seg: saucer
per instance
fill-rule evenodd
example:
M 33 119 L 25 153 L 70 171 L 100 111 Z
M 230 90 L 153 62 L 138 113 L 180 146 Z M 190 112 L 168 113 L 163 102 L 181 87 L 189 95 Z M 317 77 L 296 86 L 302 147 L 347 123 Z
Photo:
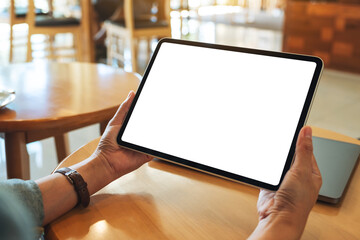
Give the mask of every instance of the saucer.
M 4 107 L 8 104 L 12 102 L 13 100 L 14 102 L 15 96 L 15 91 L 9 90 L 0 90 L 0 109 Z

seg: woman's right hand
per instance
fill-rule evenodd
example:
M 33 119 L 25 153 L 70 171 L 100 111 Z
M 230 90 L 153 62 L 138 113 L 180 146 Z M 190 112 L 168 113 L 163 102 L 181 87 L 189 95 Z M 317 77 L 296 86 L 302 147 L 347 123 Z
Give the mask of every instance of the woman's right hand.
M 313 153 L 312 136 L 312 131 L 310 127 L 304 127 L 300 132 L 297 143 L 295 160 L 291 168 L 286 174 L 284 179 L 278 191 L 274 192 L 264 190 L 260 190 L 258 202 L 259 224 L 255 230 L 249 238 L 250 239 L 300 239 L 306 224 L 308 216 L 317 199 L 320 188 L 322 184 L 322 178 Z

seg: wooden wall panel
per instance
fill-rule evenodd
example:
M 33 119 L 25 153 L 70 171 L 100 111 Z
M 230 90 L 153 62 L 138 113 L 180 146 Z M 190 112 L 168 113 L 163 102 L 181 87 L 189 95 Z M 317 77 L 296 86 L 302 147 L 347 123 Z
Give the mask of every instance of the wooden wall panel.
M 283 46 L 283 51 L 288 52 L 292 52 L 320 56 L 324 61 L 325 67 L 329 68 L 360 73 L 360 0 L 349 0 L 329 3 L 321 2 L 293 1 L 288 1 L 285 10 L 284 37 Z

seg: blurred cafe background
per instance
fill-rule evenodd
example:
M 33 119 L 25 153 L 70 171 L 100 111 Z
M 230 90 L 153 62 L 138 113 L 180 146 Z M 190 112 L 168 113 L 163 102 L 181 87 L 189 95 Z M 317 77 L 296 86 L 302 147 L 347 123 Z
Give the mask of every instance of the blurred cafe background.
M 355 138 L 360 138 L 360 0 L 332 0 L 324 1 L 287 0 L 64 0 L 0 0 L 0 68 L 20 65 L 27 62 L 40 63 L 46 61 L 66 63 L 82 62 L 103 64 L 115 69 L 123 69 L 127 72 L 135 72 L 142 75 L 159 39 L 167 37 L 259 49 L 314 55 L 323 59 L 325 67 L 308 121 L 309 125 L 325 128 Z M 36 179 L 50 173 L 58 164 L 54 137 L 28 143 L 26 147 L 30 160 L 30 179 Z M 100 136 L 99 123 L 71 131 L 67 135 L 70 153 L 74 151 L 91 140 Z M 0 179 L 7 179 L 6 167 L 4 134 L 0 133 Z M 34 75 L 33 85 L 41 84 Z M 242 68 L 247 66 L 239 66 L 239 75 Z

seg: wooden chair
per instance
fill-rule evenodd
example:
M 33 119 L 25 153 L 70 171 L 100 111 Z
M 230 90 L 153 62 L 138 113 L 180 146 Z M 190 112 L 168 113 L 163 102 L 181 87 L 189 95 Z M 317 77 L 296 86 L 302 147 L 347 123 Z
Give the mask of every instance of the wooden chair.
M 153 0 L 157 5 L 158 11 L 150 16 L 145 16 L 142 18 L 135 19 L 134 14 L 134 9 L 133 0 L 124 0 L 124 20 L 118 21 L 106 21 L 105 25 L 107 37 L 107 63 L 112 66 L 113 59 L 124 63 L 124 53 L 125 46 L 129 46 L 131 59 L 132 71 L 137 73 L 137 63 L 138 43 L 141 38 L 147 39 L 148 43 L 148 52 L 151 53 L 151 40 L 154 38 L 171 37 L 170 13 L 170 0 Z M 121 47 L 121 43 L 123 43 L 123 48 Z
M 14 42 L 14 31 L 13 26 L 18 24 L 22 24 L 26 23 L 26 16 L 28 9 L 27 7 L 16 7 L 15 4 L 15 0 L 10 0 L 9 5 L 9 9 L 4 12 L 0 13 L 0 22 L 8 23 L 10 28 L 10 36 L 9 40 L 10 44 L 9 50 L 9 62 L 11 63 L 13 60 L 13 48 L 15 47 Z M 44 12 L 40 9 L 35 9 L 35 13 L 37 16 L 42 15 L 46 15 L 49 13 Z
M 47 50 L 51 53 L 46 57 L 50 58 L 67 57 L 74 57 L 78 61 L 82 60 L 82 49 L 81 45 L 82 39 L 81 40 L 82 26 L 80 20 L 76 18 L 70 17 L 63 17 L 55 18 L 51 16 L 37 16 L 35 13 L 34 0 L 28 0 L 29 9 L 28 13 L 26 17 L 26 21 L 29 25 L 29 29 L 27 47 L 27 61 L 32 61 L 32 49 L 31 36 L 35 34 L 43 34 L 49 36 L 49 47 Z M 75 51 L 75 55 L 57 55 L 54 50 L 60 50 L 60 47 L 56 49 L 54 48 L 53 43 L 56 35 L 61 33 L 69 33 L 73 34 L 73 46 Z

